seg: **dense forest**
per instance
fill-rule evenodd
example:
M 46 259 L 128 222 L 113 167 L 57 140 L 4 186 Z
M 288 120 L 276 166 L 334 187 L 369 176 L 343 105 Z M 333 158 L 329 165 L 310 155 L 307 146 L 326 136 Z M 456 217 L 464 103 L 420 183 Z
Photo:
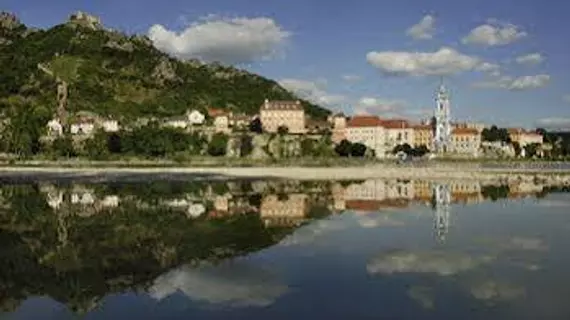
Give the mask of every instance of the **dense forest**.
M 66 81 L 69 86 L 69 112 L 90 111 L 103 115 L 109 115 L 124 119 L 146 116 L 168 116 L 182 114 L 190 108 L 202 110 L 213 107 L 251 115 L 257 112 L 264 99 L 279 100 L 294 100 L 298 98 L 274 81 L 252 73 L 232 67 L 219 64 L 208 64 L 195 60 L 178 60 L 156 49 L 146 36 L 129 35 L 103 28 L 91 28 L 72 20 L 45 30 L 28 28 L 14 16 L 7 13 L 0 13 L 0 65 L 2 69 L 0 76 L 0 112 L 10 116 L 24 112 L 32 112 L 43 120 L 54 113 L 56 106 L 56 77 Z M 306 111 L 312 118 L 324 118 L 331 112 L 302 99 Z

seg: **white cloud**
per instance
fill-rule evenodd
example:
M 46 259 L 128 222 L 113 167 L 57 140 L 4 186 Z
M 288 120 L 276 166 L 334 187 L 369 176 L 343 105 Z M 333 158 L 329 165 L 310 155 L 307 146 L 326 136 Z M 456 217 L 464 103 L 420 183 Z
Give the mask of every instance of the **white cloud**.
M 297 230 L 293 233 L 282 240 L 279 244 L 279 246 L 302 246 L 312 244 L 318 240 L 319 238 L 331 233 L 346 229 L 347 225 L 344 221 L 337 219 L 327 219 L 325 220 L 319 220 L 312 223 Z
M 495 77 L 500 75 L 500 66 L 497 64 L 486 62 L 484 62 L 480 64 L 474 69 L 477 71 L 485 72 L 492 76 L 496 76 Z
M 410 27 L 406 32 L 407 35 L 415 39 L 420 40 L 424 40 L 433 38 L 435 31 L 435 18 L 430 15 L 426 15 L 416 24 Z
M 192 24 L 186 29 L 180 32 L 169 30 L 162 25 L 156 24 L 149 28 L 148 35 L 158 49 L 182 58 L 196 58 L 208 61 L 218 61 L 223 63 L 234 64 L 247 63 L 274 58 L 280 51 L 283 45 L 290 36 L 289 32 L 285 30 L 272 19 L 263 17 L 253 18 L 222 18 L 215 16 L 208 16 Z
M 517 57 L 515 60 L 517 63 L 522 64 L 530 65 L 539 64 L 544 61 L 544 57 L 539 53 L 531 53 L 533 54 L 529 54 Z
M 514 78 L 510 76 L 504 76 L 497 79 L 487 81 L 483 81 L 474 83 L 473 87 L 484 88 L 489 88 L 504 89 L 514 91 L 519 91 L 540 88 L 546 86 L 550 81 L 551 77 L 546 74 L 538 74 L 540 75 L 524 76 Z
M 329 106 L 343 102 L 346 98 L 342 95 L 332 94 L 326 91 L 326 81 L 321 80 L 319 81 L 312 81 L 287 78 L 289 79 L 282 79 L 278 82 L 281 86 L 302 98 L 310 101 L 314 103 Z
M 382 255 L 374 259 L 367 264 L 367 269 L 368 273 L 373 274 L 380 273 L 384 274 L 403 273 L 434 273 L 443 276 L 447 276 L 470 270 L 483 264 L 491 262 L 494 259 L 490 257 L 474 257 L 461 253 L 453 253 L 445 251 L 436 251 L 438 250 L 413 252 L 401 250 L 397 250 L 392 252 Z
M 342 79 L 349 82 L 355 82 L 361 80 L 361 77 L 356 75 L 344 75 L 343 74 Z
M 548 129 L 570 129 L 570 118 L 564 118 L 561 117 L 557 118 L 546 118 L 538 119 L 537 122 L 537 126 L 542 127 Z
M 396 100 L 384 99 L 372 97 L 362 97 L 357 102 L 354 107 L 354 114 L 373 114 L 394 112 L 398 110 L 406 107 L 406 103 L 401 100 Z
M 471 44 L 489 46 L 496 46 L 507 45 L 527 36 L 527 33 L 515 25 L 496 21 L 488 21 L 488 23 L 479 26 L 471 30 L 469 34 L 461 40 L 465 44 Z
M 397 51 L 369 52 L 366 57 L 368 62 L 386 74 L 397 75 L 423 76 L 428 75 L 449 75 L 461 73 L 461 72 L 491 68 L 493 65 L 485 62 L 476 57 L 466 55 L 459 52 L 452 48 L 447 47 L 443 47 L 435 52 L 413 52 Z
M 288 291 L 287 287 L 275 281 L 275 276 L 267 270 L 258 268 L 239 261 L 230 262 L 215 266 L 208 264 L 195 268 L 186 265 L 158 277 L 149 291 L 150 296 L 157 300 L 161 300 L 177 292 L 181 292 L 189 298 L 200 301 L 206 301 L 210 303 L 221 304 L 234 307 L 239 306 L 266 306 L 271 304 L 279 297 Z

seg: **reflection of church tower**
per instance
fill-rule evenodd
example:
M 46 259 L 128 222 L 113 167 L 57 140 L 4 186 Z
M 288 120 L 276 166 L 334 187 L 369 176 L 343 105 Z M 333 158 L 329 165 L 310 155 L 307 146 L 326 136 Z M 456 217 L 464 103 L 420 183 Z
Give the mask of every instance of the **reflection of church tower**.
M 435 183 L 433 186 L 434 203 L 433 204 L 435 212 L 434 220 L 435 224 L 436 237 L 439 242 L 445 242 L 445 238 L 448 232 L 450 224 L 450 213 L 451 195 L 451 191 L 449 185 L 445 184 Z

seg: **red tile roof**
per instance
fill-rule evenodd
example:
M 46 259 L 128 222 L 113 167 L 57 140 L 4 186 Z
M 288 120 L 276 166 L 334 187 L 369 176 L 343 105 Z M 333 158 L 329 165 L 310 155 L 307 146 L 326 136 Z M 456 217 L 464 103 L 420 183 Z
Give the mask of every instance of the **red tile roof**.
M 410 125 L 408 121 L 403 119 L 388 119 L 386 120 L 382 120 L 382 126 L 388 129 L 401 129 L 410 128 Z
M 207 112 L 210 117 L 214 117 L 221 116 L 226 114 L 226 111 L 221 109 L 213 108 L 208 108 Z
M 378 127 L 382 126 L 382 122 L 379 117 L 375 116 L 363 115 L 359 115 L 361 116 L 355 116 L 350 119 L 347 123 L 347 127 Z
M 474 128 L 455 128 L 452 130 L 452 134 L 457 135 L 478 135 L 480 134 L 478 130 Z

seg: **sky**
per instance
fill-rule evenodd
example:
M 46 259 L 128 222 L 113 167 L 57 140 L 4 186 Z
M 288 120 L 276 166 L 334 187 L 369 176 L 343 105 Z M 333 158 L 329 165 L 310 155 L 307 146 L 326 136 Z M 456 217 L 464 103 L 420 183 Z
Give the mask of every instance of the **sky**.
M 549 0 L 488 0 L 468 1 L 446 0 L 355 0 L 351 1 L 331 0 L 195 0 L 191 1 L 97 0 L 1 0 L 0 9 L 15 13 L 26 25 L 45 28 L 64 22 L 70 13 L 79 10 L 99 16 L 106 27 L 149 36 L 157 48 L 183 59 L 194 58 L 231 64 L 279 81 L 286 88 L 334 111 L 341 111 L 349 115 L 367 113 L 387 117 L 425 118 L 431 115 L 435 105 L 435 91 L 442 79 L 450 91 L 453 120 L 473 121 L 506 126 L 570 128 L 570 41 L 565 40 L 564 31 L 570 29 L 569 9 L 570 2 Z

